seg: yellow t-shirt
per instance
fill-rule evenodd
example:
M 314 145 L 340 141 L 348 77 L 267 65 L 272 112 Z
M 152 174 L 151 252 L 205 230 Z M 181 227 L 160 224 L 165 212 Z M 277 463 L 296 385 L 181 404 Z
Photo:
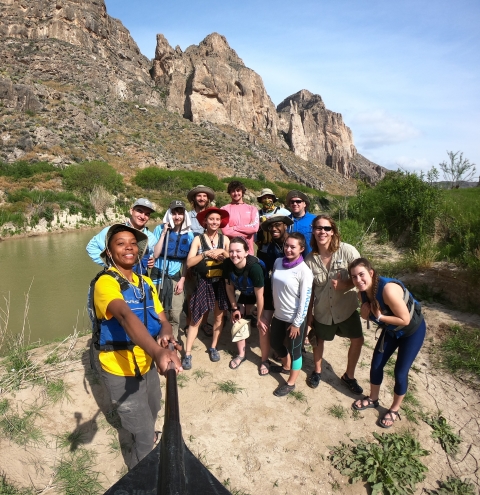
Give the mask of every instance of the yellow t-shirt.
M 142 349 L 138 346 L 135 346 L 132 351 L 128 350 L 106 351 L 100 351 L 99 358 L 102 367 L 105 371 L 118 376 L 135 376 L 135 369 L 133 356 L 135 356 L 136 361 L 142 375 L 148 372 L 151 368 L 152 358 Z M 102 276 L 96 281 L 94 292 L 94 301 L 97 318 L 101 319 L 105 318 L 108 320 L 113 317 L 107 309 L 111 301 L 118 299 L 124 299 L 118 282 L 112 276 Z M 157 313 L 161 313 L 163 308 L 160 302 L 154 285 L 150 278 L 144 276 L 143 279 L 153 288 L 153 294 L 154 308 Z M 139 281 L 138 277 L 134 272 L 133 277 L 133 282 L 137 287 Z M 109 269 L 118 272 L 114 267 Z

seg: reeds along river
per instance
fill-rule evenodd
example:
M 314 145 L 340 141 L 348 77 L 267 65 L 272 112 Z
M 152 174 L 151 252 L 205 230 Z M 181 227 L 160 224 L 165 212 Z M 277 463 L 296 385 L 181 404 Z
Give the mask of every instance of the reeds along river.
M 89 282 L 101 268 L 90 260 L 85 249 L 87 243 L 102 227 L 98 229 L 7 240 L 0 243 L 0 306 L 2 313 L 8 308 L 5 298 L 10 300 L 8 329 L 14 333 L 19 333 L 23 326 L 25 307 L 25 294 L 29 293 L 29 304 L 24 333 L 29 336 L 31 343 L 39 340 L 43 342 L 69 335 L 78 324 L 78 330 L 90 329 L 90 323 L 86 310 L 86 301 Z

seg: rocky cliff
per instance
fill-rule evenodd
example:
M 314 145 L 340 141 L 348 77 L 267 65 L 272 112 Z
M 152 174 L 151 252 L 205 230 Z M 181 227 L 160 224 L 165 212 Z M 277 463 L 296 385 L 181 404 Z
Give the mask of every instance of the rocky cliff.
M 152 76 L 157 86 L 167 89 L 168 95 L 166 102 L 168 110 L 179 113 L 193 122 L 209 121 L 216 124 L 227 124 L 247 132 L 252 132 L 275 142 L 277 135 L 276 125 L 277 121 L 275 108 L 264 87 L 261 77 L 252 70 L 248 68 L 229 45 L 225 37 L 213 32 L 198 45 L 192 45 L 183 52 L 178 46 L 173 49 L 163 35 L 158 34 L 155 58 L 153 62 Z
M 150 61 L 142 55 L 129 33 L 119 21 L 108 16 L 103 0 L 0 0 L 0 161 L 45 160 L 64 166 L 76 161 L 97 159 L 108 161 L 128 178 L 139 168 L 150 166 L 211 171 L 221 176 L 260 177 L 287 182 L 293 180 L 318 189 L 337 193 L 352 193 L 355 189 L 351 165 L 361 156 L 355 153 L 350 131 L 343 123 L 340 115 L 321 109 L 320 98 L 315 105 L 307 104 L 307 91 L 300 105 L 292 95 L 292 110 L 283 107 L 278 113 L 263 85 L 261 77 L 245 65 L 223 36 L 213 33 L 197 46 L 190 46 L 184 52 L 177 46 L 174 50 L 162 35 L 158 35 L 155 59 Z M 362 157 L 360 166 L 371 172 L 376 166 Z M 368 180 L 375 181 L 379 176 L 374 170 Z

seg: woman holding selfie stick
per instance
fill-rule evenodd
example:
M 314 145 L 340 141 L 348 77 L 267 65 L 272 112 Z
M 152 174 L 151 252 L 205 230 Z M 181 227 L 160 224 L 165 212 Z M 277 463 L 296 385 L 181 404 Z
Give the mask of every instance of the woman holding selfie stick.
M 367 259 L 359 258 L 352 262 L 349 267 L 350 276 L 355 286 L 359 291 L 362 318 L 375 322 L 383 330 L 373 353 L 370 374 L 370 395 L 353 402 L 352 407 L 356 410 L 362 410 L 379 407 L 379 395 L 381 384 L 383 380 L 383 370 L 390 357 L 398 349 L 394 372 L 395 380 L 393 402 L 386 414 L 379 420 L 378 425 L 383 428 L 390 428 L 397 418 L 401 419 L 399 410 L 408 388 L 408 373 L 423 344 L 426 332 L 426 324 L 419 304 L 409 292 L 401 281 L 379 276 Z

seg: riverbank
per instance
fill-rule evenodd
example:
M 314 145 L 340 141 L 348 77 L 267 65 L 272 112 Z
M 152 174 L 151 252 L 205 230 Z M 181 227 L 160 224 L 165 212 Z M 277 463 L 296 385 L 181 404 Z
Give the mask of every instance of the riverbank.
M 116 221 L 122 221 L 126 217 L 119 213 L 113 208 L 108 208 L 105 213 L 95 215 L 95 220 L 91 219 L 85 219 L 80 213 L 76 214 L 71 214 L 67 211 L 61 211 L 56 214 L 53 219 L 49 222 L 44 218 L 40 219 L 38 224 L 32 227 L 27 225 L 24 231 L 18 232 L 17 227 L 10 223 L 7 223 L 2 226 L 2 235 L 0 237 L 0 242 L 12 239 L 35 237 L 42 235 L 53 234 L 59 234 L 67 232 L 91 229 L 94 229 Z M 5 235 L 5 232 L 12 232 L 8 235 Z
M 380 400 L 381 406 L 355 415 L 349 407 L 355 398 L 339 380 L 345 369 L 347 348 L 344 340 L 338 338 L 327 344 L 321 385 L 313 391 L 304 383 L 313 366 L 311 347 L 307 350 L 295 397 L 278 398 L 271 394 L 283 377 L 277 376 L 260 377 L 256 370 L 260 360 L 258 342 L 254 334 L 246 361 L 238 370 L 228 369 L 229 351 L 233 349 L 227 325 L 220 340 L 221 362 L 211 363 L 206 352 L 209 341 L 202 334 L 194 347 L 193 370 L 179 375 L 180 417 L 185 441 L 190 449 L 232 493 L 344 494 L 357 495 L 370 493 L 361 481 L 352 485 L 332 465 L 328 458 L 331 447 L 360 438 L 373 439 L 372 433 L 385 433 L 375 424 L 378 416 L 384 414 L 392 399 L 391 370 L 387 372 Z M 87 337 L 68 339 L 60 344 L 51 344 L 31 351 L 31 360 L 40 366 L 35 384 L 25 382 L 17 392 L 1 391 L 0 404 L 9 403 L 4 415 L 14 411 L 20 417 L 30 414 L 31 428 L 21 445 L 3 435 L 0 439 L 0 463 L 9 480 L 21 486 L 34 488 L 38 492 L 65 494 L 64 466 L 83 467 L 85 482 L 97 479 L 102 488 L 96 487 L 100 494 L 126 472 L 125 460 L 128 456 L 128 434 L 120 427 L 100 381 L 89 365 Z M 437 487 L 437 481 L 451 476 L 473 479 L 478 490 L 480 480 L 477 465 L 480 454 L 480 436 L 478 428 L 479 391 L 465 379 L 452 376 L 436 367 L 437 344 L 443 333 L 443 325 L 457 323 L 480 327 L 480 317 L 448 310 L 437 304 L 426 304 L 425 309 L 429 335 L 410 375 L 410 392 L 419 405 L 405 404 L 410 407 L 387 433 L 409 430 L 430 453 L 420 460 L 428 467 L 426 479 L 417 485 L 416 493 Z M 435 415 L 439 410 L 462 440 L 457 458 L 450 457 L 431 436 L 432 430 L 420 417 L 420 411 Z M 356 374 L 359 383 L 368 391 L 369 364 L 375 342 L 373 330 L 365 330 L 366 341 Z M 230 394 L 221 391 L 220 385 L 230 380 Z M 163 408 L 157 422 L 158 430 L 163 428 Z

